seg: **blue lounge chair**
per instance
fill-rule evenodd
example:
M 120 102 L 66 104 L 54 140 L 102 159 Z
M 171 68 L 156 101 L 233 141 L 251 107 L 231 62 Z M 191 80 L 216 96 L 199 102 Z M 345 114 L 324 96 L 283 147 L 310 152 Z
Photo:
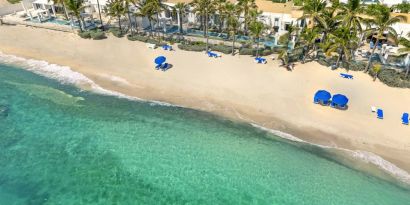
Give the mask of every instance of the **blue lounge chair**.
M 215 58 L 219 57 L 219 55 L 210 51 L 207 52 L 207 53 L 209 57 L 214 57 Z
M 353 75 L 346 74 L 344 73 L 340 73 L 340 76 L 347 79 L 353 79 Z
M 172 51 L 172 49 L 173 51 L 172 46 L 168 45 L 164 45 L 161 47 L 165 50 Z
M 255 60 L 256 63 L 261 64 L 266 64 L 267 62 L 265 58 L 260 57 L 256 57 Z
M 377 118 L 379 119 L 383 119 L 384 116 L 383 111 L 382 109 L 377 109 Z
M 169 64 L 167 63 L 163 63 L 160 67 L 160 68 L 162 71 L 166 71 L 168 68 Z
M 407 125 L 409 124 L 409 114 L 407 113 L 403 113 L 402 120 L 402 124 Z

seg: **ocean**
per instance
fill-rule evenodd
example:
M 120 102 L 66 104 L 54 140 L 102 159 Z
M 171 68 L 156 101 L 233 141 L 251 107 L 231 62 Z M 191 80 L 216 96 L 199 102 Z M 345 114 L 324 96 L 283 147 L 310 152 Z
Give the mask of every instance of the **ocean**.
M 68 68 L 37 61 L 2 56 L 0 67 L 0 205 L 17 205 L 58 204 L 69 205 L 94 204 L 225 204 L 336 205 L 340 204 L 359 205 L 375 204 L 380 205 L 410 205 L 410 188 L 399 181 L 407 174 L 389 163 L 390 170 L 397 180 L 381 177 L 348 164 L 330 149 L 295 140 L 287 140 L 268 131 L 242 122 L 237 122 L 207 113 L 172 105 L 135 99 L 105 90 L 81 74 L 73 72 Z M 88 87 L 87 91 L 78 87 Z

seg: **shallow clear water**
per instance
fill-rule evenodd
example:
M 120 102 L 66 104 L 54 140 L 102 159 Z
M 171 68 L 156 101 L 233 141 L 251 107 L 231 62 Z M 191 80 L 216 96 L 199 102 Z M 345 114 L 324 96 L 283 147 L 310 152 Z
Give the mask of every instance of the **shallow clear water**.
M 344 166 L 328 157 L 321 157 L 324 152 L 320 147 L 307 149 L 298 144 L 285 142 L 268 133 L 247 125 L 229 121 L 204 113 L 183 108 L 155 105 L 151 103 L 132 101 L 94 94 L 42 77 L 21 69 L 0 65 L 0 204 L 62 204 L 66 205 L 93 204 L 283 204 L 312 204 L 321 205 L 338 204 L 361 205 L 370 204 L 403 205 L 410 204 L 410 190 Z

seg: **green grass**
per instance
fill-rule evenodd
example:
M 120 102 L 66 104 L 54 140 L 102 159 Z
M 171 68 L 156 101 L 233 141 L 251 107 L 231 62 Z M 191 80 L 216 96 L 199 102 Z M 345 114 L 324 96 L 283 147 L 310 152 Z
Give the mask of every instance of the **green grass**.
M 18 3 L 22 0 L 7 0 L 9 3 L 14 4 Z

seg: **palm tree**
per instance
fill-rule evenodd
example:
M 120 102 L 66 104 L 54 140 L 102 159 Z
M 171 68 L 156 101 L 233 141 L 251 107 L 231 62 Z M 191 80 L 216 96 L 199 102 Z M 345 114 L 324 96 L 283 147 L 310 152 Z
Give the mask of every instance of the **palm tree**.
M 361 2 L 360 0 L 349 0 L 346 4 L 341 7 L 341 11 L 338 15 L 341 17 L 342 25 L 352 29 L 354 31 L 356 31 L 360 33 L 363 31 L 362 26 L 363 22 L 364 24 L 364 19 L 362 15 L 364 12 L 365 8 Z
M 303 13 L 303 17 L 302 15 L 301 19 L 309 19 L 311 20 L 313 24 L 313 28 L 317 26 L 317 25 L 321 25 L 325 27 L 327 27 L 326 24 L 326 22 L 322 15 L 323 11 L 325 10 L 326 6 L 327 5 L 326 0 L 306 0 L 303 5 L 302 7 Z
M 337 68 L 339 65 L 339 63 L 342 59 L 344 56 L 345 62 L 349 62 L 352 56 L 352 50 L 356 48 L 358 44 L 358 39 L 356 34 L 349 29 L 349 27 L 339 27 L 336 31 L 330 34 L 329 33 L 329 38 L 324 50 L 329 57 L 332 52 L 337 52 L 339 57 L 338 58 L 336 64 Z
M 143 0 L 145 1 L 141 1 L 139 5 L 140 8 L 138 12 L 135 14 L 136 16 L 147 17 L 148 21 L 149 21 L 150 29 L 149 35 L 152 36 L 153 31 L 153 27 L 152 23 L 154 19 L 153 18 L 153 17 L 155 13 L 149 5 L 147 0 Z
M 324 23 L 321 23 L 316 26 L 321 29 L 319 30 L 323 33 L 321 41 L 322 42 L 326 41 L 327 35 L 333 31 L 338 27 L 340 23 L 339 16 L 337 15 L 340 9 L 340 4 L 336 1 L 330 7 L 326 7 L 321 13 L 321 14 L 320 18 L 324 20 Z
M 239 16 L 239 10 L 238 6 L 234 5 L 233 3 L 227 2 L 225 5 L 225 10 L 228 28 L 229 31 L 231 36 L 232 36 L 232 55 L 234 55 L 235 47 L 236 34 L 238 29 L 240 25 L 238 18 Z
M 288 67 L 289 65 L 289 57 L 288 50 L 286 49 L 284 49 L 280 51 L 278 56 L 278 60 L 279 58 L 282 62 L 282 66 Z
M 56 4 L 59 4 L 63 7 L 65 19 L 67 20 L 69 19 L 68 14 L 65 3 L 65 0 L 54 0 L 55 5 Z
M 400 44 L 404 46 L 404 47 L 399 49 L 400 53 L 401 52 L 407 53 L 407 57 L 405 58 L 410 58 L 410 41 L 405 38 L 402 37 L 400 40 Z M 410 62 L 407 62 L 406 66 L 406 70 L 405 77 L 407 78 L 409 76 L 410 66 Z M 410 31 L 406 36 L 410 38 Z
M 371 64 L 372 57 L 379 42 L 385 32 L 387 32 L 389 36 L 395 38 L 393 39 L 397 39 L 397 34 L 395 30 L 392 26 L 393 25 L 405 19 L 405 17 L 403 16 L 398 16 L 392 17 L 388 9 L 383 9 L 383 7 L 387 7 L 385 6 L 384 5 L 380 11 L 375 12 L 377 13 L 371 21 L 370 21 L 373 27 L 371 30 L 376 33 L 376 40 L 370 56 L 365 70 L 366 73 L 369 69 Z
M 175 6 L 175 7 L 177 14 L 179 25 L 179 33 L 182 34 L 183 34 L 183 23 L 182 21 L 184 16 L 188 13 L 189 7 L 189 5 L 183 2 L 178 2 Z
M 203 29 L 204 31 L 204 35 L 206 39 L 206 51 L 208 51 L 209 47 L 208 25 L 209 21 L 209 14 L 214 12 L 215 7 L 214 2 L 215 1 L 209 0 L 193 0 L 195 1 L 191 2 L 191 6 L 193 6 L 193 12 L 200 15 L 202 19 L 204 27 Z
M 102 30 L 104 30 L 104 25 L 102 19 L 101 13 L 99 0 L 97 0 L 97 4 L 99 17 L 101 25 Z
M 265 26 L 262 22 L 256 21 L 254 21 L 249 25 L 249 29 L 253 37 L 255 42 L 256 42 L 256 57 L 260 56 L 259 55 L 259 40 L 265 28 Z
M 303 45 L 303 50 L 304 50 L 302 63 L 305 63 L 306 59 L 308 55 L 316 50 L 316 38 L 317 40 L 320 36 L 320 35 L 317 28 L 308 28 L 304 29 L 300 37 Z
M 149 8 L 146 8 L 151 11 L 151 13 L 155 14 L 156 16 L 157 23 L 156 25 L 156 29 L 160 28 L 159 27 L 160 22 L 159 19 L 159 14 L 163 11 L 168 10 L 167 5 L 163 4 L 162 0 L 146 0 L 147 2 L 145 6 Z
M 109 0 L 107 3 L 107 14 L 110 16 L 118 19 L 118 24 L 120 32 L 120 34 L 122 34 L 121 19 L 121 17 L 125 14 L 127 9 L 125 8 L 124 3 L 122 0 Z
M 128 18 L 129 24 L 129 28 L 131 32 L 131 35 L 133 35 L 133 27 L 131 17 L 130 5 L 135 5 L 135 0 L 124 0 L 125 4 L 125 7 Z
M 244 19 L 244 32 L 246 36 L 248 33 L 248 28 L 250 25 L 250 16 L 249 14 L 251 10 L 257 9 L 257 4 L 256 6 L 255 0 L 238 0 L 238 2 L 237 4 L 242 12 Z
M 218 30 L 221 34 L 222 32 L 223 26 L 226 16 L 226 10 L 225 12 L 226 6 L 225 8 L 227 1 L 225 0 L 214 0 L 215 2 L 215 10 L 217 11 L 218 15 Z
M 67 7 L 70 11 L 70 13 L 71 15 L 76 17 L 79 22 L 79 27 L 81 33 L 83 30 L 83 20 L 81 16 L 81 13 L 84 8 L 82 0 L 65 0 L 65 3 Z

